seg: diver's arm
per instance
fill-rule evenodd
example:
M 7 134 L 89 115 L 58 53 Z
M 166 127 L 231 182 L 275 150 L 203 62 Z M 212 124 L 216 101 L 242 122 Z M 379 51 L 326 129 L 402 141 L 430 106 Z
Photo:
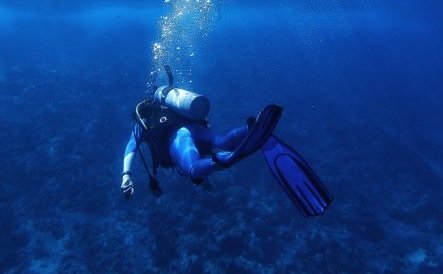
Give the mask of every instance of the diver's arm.
M 123 165 L 123 174 L 130 173 L 131 173 L 132 167 L 135 160 L 136 154 L 136 150 L 135 152 L 131 152 L 125 155 Z
M 130 138 L 126 147 L 123 165 L 122 181 L 121 188 L 124 195 L 132 195 L 134 192 L 133 184 L 131 178 L 131 172 L 132 168 L 136 155 L 138 144 L 136 140 L 137 140 L 139 136 L 134 136 L 138 133 L 140 133 L 140 130 L 132 130 Z

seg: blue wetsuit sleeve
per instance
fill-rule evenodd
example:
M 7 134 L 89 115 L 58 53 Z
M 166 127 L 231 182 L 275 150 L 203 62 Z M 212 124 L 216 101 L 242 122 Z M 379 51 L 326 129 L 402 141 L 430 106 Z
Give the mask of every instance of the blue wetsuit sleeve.
M 128 154 L 133 153 L 135 153 L 136 152 L 139 145 L 143 139 L 142 140 L 143 135 L 143 131 L 139 124 L 135 124 L 132 131 L 128 142 L 126 147 L 125 154 L 125 158 Z

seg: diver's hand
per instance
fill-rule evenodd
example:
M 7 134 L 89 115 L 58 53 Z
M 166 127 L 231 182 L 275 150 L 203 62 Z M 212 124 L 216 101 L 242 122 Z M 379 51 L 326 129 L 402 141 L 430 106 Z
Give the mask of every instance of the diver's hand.
M 132 176 L 125 174 L 122 179 L 121 189 L 124 195 L 124 196 L 129 197 L 134 193 L 133 183 L 132 182 L 131 177 Z

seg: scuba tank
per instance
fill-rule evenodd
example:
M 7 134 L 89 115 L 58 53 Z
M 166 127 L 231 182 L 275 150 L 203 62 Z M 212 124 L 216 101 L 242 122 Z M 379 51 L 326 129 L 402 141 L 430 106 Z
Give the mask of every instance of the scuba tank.
M 210 109 L 210 104 L 209 99 L 205 96 L 186 90 L 173 87 L 173 79 L 172 72 L 169 66 L 165 65 L 165 69 L 168 76 L 169 84 L 161 87 L 157 88 L 154 94 L 154 100 L 161 105 L 167 107 L 189 119 L 194 120 L 201 121 L 206 119 L 209 113 Z
M 204 120 L 208 116 L 210 109 L 210 104 L 208 98 L 202 95 L 189 91 L 182 89 L 176 88 L 172 88 L 168 86 L 162 86 L 157 89 L 154 95 L 154 100 L 162 105 L 167 107 L 184 116 L 192 120 Z

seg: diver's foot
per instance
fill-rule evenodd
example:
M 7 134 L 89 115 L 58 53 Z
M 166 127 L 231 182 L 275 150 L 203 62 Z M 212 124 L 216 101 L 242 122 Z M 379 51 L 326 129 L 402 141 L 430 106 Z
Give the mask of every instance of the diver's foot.
M 229 157 L 232 153 L 231 151 L 221 150 L 222 149 L 218 149 L 213 151 L 211 156 L 212 158 L 212 160 L 216 165 L 217 170 L 221 170 L 227 168 L 228 168 L 232 165 L 228 164 L 224 164 L 226 163 L 222 160 L 225 159 L 227 157 Z
M 191 180 L 193 184 L 199 187 L 201 187 L 205 190 L 209 192 L 212 191 L 212 186 L 208 178 L 192 178 L 191 176 Z
M 157 198 L 161 196 L 162 195 L 162 191 L 160 185 L 158 181 L 154 179 L 151 179 L 149 183 L 149 187 L 152 195 Z

